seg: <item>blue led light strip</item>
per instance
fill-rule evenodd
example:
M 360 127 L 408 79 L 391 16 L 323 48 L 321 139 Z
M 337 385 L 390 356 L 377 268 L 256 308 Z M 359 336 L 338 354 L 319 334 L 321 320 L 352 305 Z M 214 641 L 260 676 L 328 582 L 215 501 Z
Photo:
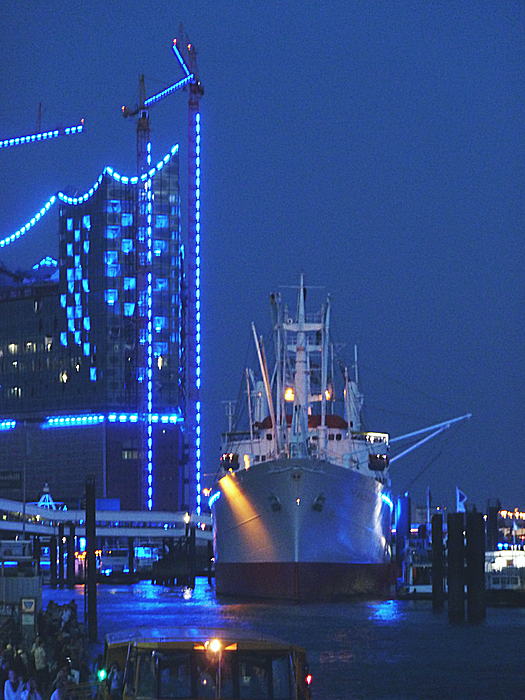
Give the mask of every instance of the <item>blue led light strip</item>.
M 180 53 L 177 46 L 177 39 L 173 40 L 172 48 L 173 52 L 187 76 L 189 78 L 195 77 L 192 75 Z
M 209 498 L 208 503 L 209 508 L 211 509 L 212 505 L 220 498 L 221 494 L 221 492 L 219 491 L 217 491 Z
M 19 145 L 32 142 L 47 140 L 58 137 L 62 135 L 71 135 L 79 133 L 83 131 L 83 122 L 81 124 L 64 128 L 66 129 L 57 129 L 45 132 L 38 132 L 38 133 L 26 136 L 7 139 L 0 141 L 0 148 L 2 148 Z
M 152 272 L 148 270 L 147 275 L 146 297 L 147 315 L 147 341 L 146 345 L 147 365 L 146 369 L 147 381 L 146 399 L 147 403 L 146 419 L 147 425 L 147 502 L 148 510 L 152 510 L 153 506 L 153 447 L 152 424 L 153 396 L 153 348 L 152 337 L 153 333 L 152 322 L 152 299 L 153 295 Z M 146 208 L 147 218 L 146 239 L 147 243 L 146 262 L 147 269 L 151 270 L 152 258 L 152 181 L 150 177 L 146 182 L 147 194 L 147 204 Z M 151 141 L 147 145 L 147 166 L 151 165 Z
M 106 166 L 96 182 L 85 194 L 78 197 L 69 197 L 63 193 L 59 192 L 51 197 L 35 216 L 27 223 L 12 235 L 0 240 L 0 248 L 10 244 L 29 231 L 49 210 L 58 198 L 66 204 L 77 205 L 81 204 L 88 200 L 98 189 L 102 181 L 104 174 L 108 174 L 116 180 L 124 183 L 134 185 L 139 182 L 139 178 L 135 177 L 129 178 L 121 175 L 113 170 L 113 168 Z M 164 165 L 168 163 L 172 155 L 177 154 L 179 147 L 177 143 L 158 165 L 146 174 L 142 176 L 142 180 L 152 177 L 157 171 L 161 170 Z
M 107 420 L 110 423 L 139 423 L 145 420 L 140 414 L 134 413 L 109 413 L 107 416 L 103 414 L 90 414 L 72 415 L 50 416 L 39 426 L 44 429 L 53 428 L 74 427 L 78 427 L 101 424 Z M 183 418 L 179 412 L 168 414 L 151 414 L 151 423 L 159 424 L 177 424 L 183 422 Z M 16 427 L 16 421 L 12 420 L 0 421 L 0 430 L 8 430 Z
M 198 397 L 201 384 L 201 337 L 200 271 L 200 139 L 200 114 L 197 113 L 195 119 L 195 220 L 195 276 L 196 293 L 195 310 L 195 351 L 196 373 L 195 383 Z M 201 402 L 197 399 L 196 406 L 196 469 L 197 513 L 201 514 L 201 411 Z
M 4 431 L 13 429 L 15 428 L 17 423 L 16 420 L 2 420 L 0 423 L 0 431 Z
M 182 88 L 190 83 L 194 77 L 193 74 L 189 74 L 188 76 L 155 95 L 152 96 L 144 101 L 144 107 L 148 107 L 152 105 L 170 94 Z

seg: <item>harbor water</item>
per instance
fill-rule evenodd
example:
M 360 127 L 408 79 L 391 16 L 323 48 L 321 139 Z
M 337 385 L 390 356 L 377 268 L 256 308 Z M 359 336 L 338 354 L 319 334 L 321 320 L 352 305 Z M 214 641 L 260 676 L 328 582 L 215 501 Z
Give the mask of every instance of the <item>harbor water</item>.
M 102 649 L 104 636 L 107 632 L 141 625 L 246 628 L 279 637 L 305 647 L 313 677 L 312 700 L 446 700 L 478 700 L 525 696 L 525 608 L 488 608 L 486 621 L 476 625 L 464 624 L 454 625 L 449 622 L 446 610 L 439 614 L 433 613 L 431 601 L 380 601 L 302 604 L 250 603 L 217 599 L 206 578 L 198 578 L 193 593 L 177 588 L 160 587 L 145 581 L 131 586 L 100 584 L 97 590 L 98 640 L 91 650 L 94 655 Z M 44 588 L 43 599 L 44 608 L 51 599 L 62 605 L 75 597 L 81 621 L 84 609 L 84 587 L 79 585 L 73 590 Z

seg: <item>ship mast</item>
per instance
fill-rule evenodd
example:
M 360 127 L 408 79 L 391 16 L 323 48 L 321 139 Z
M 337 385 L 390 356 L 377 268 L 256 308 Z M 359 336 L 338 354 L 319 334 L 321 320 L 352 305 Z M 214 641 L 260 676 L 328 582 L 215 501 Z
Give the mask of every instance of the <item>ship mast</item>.
M 298 300 L 298 310 L 294 390 L 294 399 L 290 441 L 290 457 L 295 458 L 302 458 L 308 455 L 307 443 L 308 431 L 308 379 L 306 345 L 307 340 L 306 335 L 305 300 L 306 290 L 304 286 L 304 276 L 302 274 L 301 279 Z

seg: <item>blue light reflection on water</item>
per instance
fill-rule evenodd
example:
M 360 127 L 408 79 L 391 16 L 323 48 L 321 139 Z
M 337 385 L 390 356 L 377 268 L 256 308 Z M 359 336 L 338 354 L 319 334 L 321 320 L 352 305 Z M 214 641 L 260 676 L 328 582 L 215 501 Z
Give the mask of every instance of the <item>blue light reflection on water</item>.
M 129 586 L 98 585 L 98 642 L 92 649 L 93 654 L 101 650 L 104 636 L 108 631 L 144 625 L 236 628 L 244 627 L 285 639 L 305 647 L 313 676 L 312 700 L 452 700 L 489 699 L 523 696 L 522 648 L 525 635 L 525 609 L 488 608 L 486 621 L 479 625 L 450 625 L 446 612 L 433 614 L 431 601 L 397 601 L 353 602 L 329 604 L 253 603 L 217 600 L 206 579 L 199 579 L 191 597 L 185 598 L 184 589 L 153 586 L 148 582 Z M 83 586 L 78 586 L 72 591 L 43 589 L 44 607 L 51 598 L 60 605 L 75 598 L 81 620 L 84 611 Z

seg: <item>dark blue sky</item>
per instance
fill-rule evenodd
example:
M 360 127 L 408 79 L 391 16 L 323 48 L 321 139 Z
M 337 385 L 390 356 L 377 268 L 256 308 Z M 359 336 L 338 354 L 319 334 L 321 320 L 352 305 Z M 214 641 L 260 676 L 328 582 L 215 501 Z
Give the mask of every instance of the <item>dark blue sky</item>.
M 127 175 L 136 173 L 135 125 L 121 118 L 120 106 L 137 101 L 139 75 L 144 72 L 149 95 L 182 77 L 170 49 L 181 20 L 198 50 L 199 72 L 207 93 L 202 101 L 202 167 L 204 424 L 208 473 L 215 470 L 220 430 L 225 427 L 222 400 L 236 398 L 253 320 L 261 333 L 269 328 L 268 293 L 296 283 L 302 271 L 311 285 L 323 285 L 331 295 L 337 340 L 358 344 L 368 427 L 396 435 L 471 411 L 472 419 L 448 431 L 445 439 L 392 465 L 394 495 L 410 488 L 414 501 L 424 503 L 428 485 L 435 501 L 453 508 L 456 485 L 482 510 L 488 498 L 500 498 L 504 507 L 525 509 L 525 472 L 520 430 L 525 427 L 524 334 L 524 199 L 525 7 L 522 2 L 296 2 L 214 1 L 162 2 L 153 0 L 23 3 L 7 0 L 0 5 L 0 139 L 34 132 L 39 101 L 44 129 L 86 121 L 84 135 L 0 151 L 0 239 L 19 229 L 55 192 L 72 185 L 86 192 L 106 164 Z M 178 92 L 150 109 L 154 160 L 179 141 L 184 157 L 187 135 L 187 94 Z M 11 267 L 26 267 L 58 249 L 56 209 L 21 240 L 0 251 L 0 259 Z

